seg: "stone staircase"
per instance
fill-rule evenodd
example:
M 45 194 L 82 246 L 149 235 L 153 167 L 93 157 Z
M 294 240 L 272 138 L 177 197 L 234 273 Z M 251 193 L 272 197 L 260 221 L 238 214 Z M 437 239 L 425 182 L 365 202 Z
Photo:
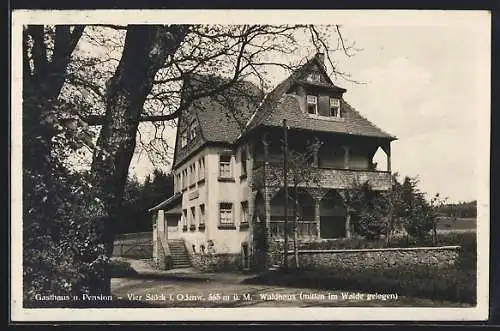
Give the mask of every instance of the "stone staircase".
M 171 267 L 174 269 L 179 268 L 187 268 L 191 267 L 191 264 L 189 256 L 184 243 L 184 240 L 180 239 L 169 239 L 168 243 L 171 255 L 172 261 Z

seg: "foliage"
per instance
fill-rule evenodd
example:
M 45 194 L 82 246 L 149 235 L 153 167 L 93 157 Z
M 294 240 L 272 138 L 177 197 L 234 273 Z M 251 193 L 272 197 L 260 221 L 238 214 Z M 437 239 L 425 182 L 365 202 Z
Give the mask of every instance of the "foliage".
M 387 243 L 384 239 L 373 240 L 369 240 L 365 238 L 351 238 L 349 239 L 340 239 L 316 242 L 304 242 L 300 244 L 300 249 L 307 250 L 323 250 L 346 249 L 359 249 L 382 248 L 387 248 Z M 475 254 L 476 250 L 476 235 L 473 231 L 466 233 L 442 233 L 438 234 L 437 241 L 438 246 L 453 246 L 457 245 L 462 247 L 462 252 L 466 252 L 468 254 Z M 419 242 L 412 237 L 402 236 L 393 237 L 390 243 L 390 247 L 397 248 L 420 247 L 430 247 L 435 246 L 431 238 L 427 238 L 424 242 Z
M 353 218 L 352 227 L 355 232 L 365 238 L 372 240 L 379 239 L 381 235 L 387 235 L 389 218 L 390 218 L 388 207 L 389 207 L 387 196 L 373 190 L 371 186 L 367 181 L 361 185 L 355 185 L 352 191 L 348 193 L 348 198 L 346 203 L 349 211 L 353 213 Z
M 392 189 L 386 192 L 374 192 L 369 182 L 359 183 L 354 183 L 353 188 L 346 193 L 345 205 L 347 209 L 353 213 L 353 229 L 359 235 L 370 240 L 374 240 L 384 237 L 389 242 L 396 230 L 403 228 L 409 236 L 420 242 L 424 242 L 429 237 L 431 230 L 436 237 L 437 210 L 445 201 L 437 194 L 429 201 L 425 200 L 425 195 L 418 188 L 418 182 L 416 178 L 405 177 L 403 183 L 399 183 L 397 173 L 392 178 Z
M 105 286 L 99 282 L 106 271 L 105 267 L 107 262 L 104 233 L 99 229 L 104 220 L 100 217 L 103 207 L 92 188 L 87 176 L 77 173 L 73 174 L 69 172 L 59 163 L 58 159 L 49 155 L 44 161 L 39 162 L 36 168 L 29 162 L 25 165 L 23 177 L 23 302 L 28 305 L 32 302 L 35 295 L 80 295 Z M 31 139 L 25 139 L 25 149 L 32 148 Z
M 173 195 L 174 191 L 173 186 L 173 178 L 171 174 L 168 174 L 159 169 L 154 169 L 152 176 L 148 174 L 142 184 L 136 177 L 129 178 L 125 186 L 124 201 L 119 218 L 121 220 L 116 226 L 116 233 L 130 233 L 152 231 L 151 216 L 147 210 Z
M 455 218 L 472 218 L 477 217 L 477 201 L 475 200 L 470 202 L 448 203 L 438 207 L 437 211 L 441 216 L 445 216 Z

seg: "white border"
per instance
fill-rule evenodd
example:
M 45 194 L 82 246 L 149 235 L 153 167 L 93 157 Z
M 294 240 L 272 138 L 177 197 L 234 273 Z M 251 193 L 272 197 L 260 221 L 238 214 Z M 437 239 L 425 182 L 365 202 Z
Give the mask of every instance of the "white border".
M 489 268 L 489 196 L 490 118 L 490 34 L 491 21 L 489 11 L 399 11 L 383 10 L 343 11 L 321 10 L 123 10 L 19 10 L 12 13 L 12 75 L 11 144 L 12 152 L 11 223 L 12 227 L 11 238 L 11 320 L 16 321 L 199 321 L 233 320 L 248 321 L 287 321 L 314 320 L 361 321 L 400 320 L 404 321 L 485 320 L 488 316 Z M 21 184 L 22 172 L 21 152 L 22 148 L 21 101 L 22 75 L 22 24 L 37 24 L 85 24 L 100 23 L 115 24 L 140 23 L 181 24 L 199 23 L 236 24 L 249 23 L 256 24 L 299 23 L 360 25 L 372 26 L 466 26 L 475 29 L 477 38 L 481 41 L 482 69 L 477 71 L 477 80 L 471 83 L 471 88 L 478 88 L 482 102 L 475 108 L 478 128 L 477 188 L 478 194 L 478 251 L 477 306 L 473 308 L 396 308 L 379 307 L 355 308 L 350 307 L 320 308 L 187 308 L 85 309 L 22 309 L 22 188 Z

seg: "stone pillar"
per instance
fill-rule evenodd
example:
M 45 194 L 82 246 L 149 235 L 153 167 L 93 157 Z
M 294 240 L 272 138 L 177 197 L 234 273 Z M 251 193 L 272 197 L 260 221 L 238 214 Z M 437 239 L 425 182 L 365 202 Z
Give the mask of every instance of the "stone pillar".
M 346 231 L 346 238 L 350 238 L 352 237 L 351 224 L 351 212 L 352 212 L 349 207 L 346 207 L 345 229 Z M 338 192 L 341 197 L 345 202 L 347 198 L 346 194 L 346 192 L 342 190 L 339 190 Z
M 157 228 L 159 236 L 163 240 L 166 242 L 168 239 L 168 232 L 166 228 L 165 223 L 164 210 L 158 210 L 157 223 Z
M 306 188 L 307 192 L 310 194 L 314 201 L 314 218 L 316 225 L 317 235 L 317 239 L 321 239 L 321 233 L 320 229 L 321 221 L 320 205 L 322 200 L 324 196 L 328 193 L 329 189 L 317 188 Z
M 316 139 L 312 146 L 313 158 L 313 166 L 315 167 L 319 167 L 319 153 L 321 145 L 318 139 Z
M 344 152 L 344 169 L 348 169 L 350 168 L 349 165 L 349 146 L 343 146 Z
M 158 250 L 159 246 L 158 239 L 157 220 L 157 214 L 155 213 L 153 213 L 152 218 L 153 238 L 153 252 L 152 257 L 155 265 L 159 264 L 158 263 Z M 120 255 L 121 257 L 122 253 L 120 250 Z

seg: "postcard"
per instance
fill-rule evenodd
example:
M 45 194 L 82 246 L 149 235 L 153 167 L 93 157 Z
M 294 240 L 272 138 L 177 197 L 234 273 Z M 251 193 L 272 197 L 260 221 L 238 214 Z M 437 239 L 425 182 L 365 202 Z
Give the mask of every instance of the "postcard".
M 487 11 L 183 10 L 15 10 L 12 17 L 11 196 L 11 315 L 12 321 L 393 321 L 486 320 L 488 315 L 489 264 L 490 16 Z

